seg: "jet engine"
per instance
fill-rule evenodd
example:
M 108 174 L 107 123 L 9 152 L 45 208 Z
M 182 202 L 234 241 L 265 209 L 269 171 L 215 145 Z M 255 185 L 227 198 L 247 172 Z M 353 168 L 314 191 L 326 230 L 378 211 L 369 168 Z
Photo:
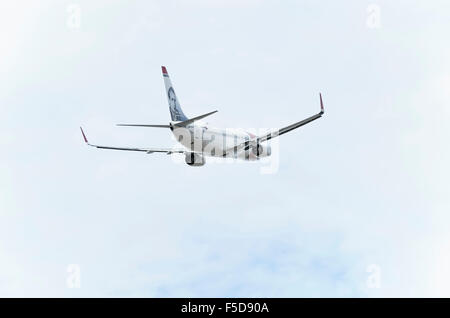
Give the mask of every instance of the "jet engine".
M 266 157 L 271 155 L 271 147 L 269 146 L 264 146 L 258 143 L 258 144 L 251 146 L 251 150 L 254 155 L 259 158 L 262 157 Z
M 190 166 L 203 166 L 206 162 L 205 158 L 201 155 L 193 153 L 186 153 L 185 156 L 185 162 Z

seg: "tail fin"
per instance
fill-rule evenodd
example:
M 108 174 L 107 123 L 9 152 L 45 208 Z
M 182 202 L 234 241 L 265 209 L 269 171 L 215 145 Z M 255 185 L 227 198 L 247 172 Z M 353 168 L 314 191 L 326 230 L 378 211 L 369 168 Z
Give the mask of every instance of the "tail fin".
M 172 121 L 184 121 L 189 119 L 184 115 L 184 114 L 177 98 L 168 74 L 167 70 L 165 66 L 162 66 L 162 71 L 165 85 L 166 93 L 168 99 L 169 107 L 170 112 Z

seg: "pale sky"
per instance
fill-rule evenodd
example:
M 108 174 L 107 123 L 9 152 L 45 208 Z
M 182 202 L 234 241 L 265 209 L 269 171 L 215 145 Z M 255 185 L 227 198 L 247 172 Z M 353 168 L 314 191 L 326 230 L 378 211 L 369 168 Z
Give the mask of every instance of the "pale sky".
M 165 297 L 309 297 L 450 296 L 450 233 L 449 153 L 450 53 L 450 6 L 448 1 L 266 1 L 262 0 L 228 1 L 29 1 L 1 1 L 0 11 L 0 296 L 80 297 L 84 296 Z M 185 115 L 194 116 L 218 109 L 207 121 L 216 127 L 281 128 L 319 111 L 318 92 L 323 92 L 326 113 L 323 118 L 279 138 L 279 166 L 274 174 L 261 174 L 261 163 L 211 164 L 196 168 L 174 162 L 167 155 L 104 151 L 85 146 L 78 128 L 83 125 L 91 142 L 120 146 L 171 147 L 174 143 L 168 130 L 115 127 L 118 122 L 167 124 L 170 119 L 160 66 L 166 64 Z M 73 287 L 73 268 L 79 275 Z

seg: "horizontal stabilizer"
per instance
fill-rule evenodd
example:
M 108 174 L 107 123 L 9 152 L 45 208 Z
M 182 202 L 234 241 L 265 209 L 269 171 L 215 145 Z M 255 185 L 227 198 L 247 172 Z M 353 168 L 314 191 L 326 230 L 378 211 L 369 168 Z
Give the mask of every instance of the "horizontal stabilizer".
M 139 124 L 117 124 L 117 126 L 121 126 L 136 127 L 145 127 L 162 128 L 170 128 L 170 126 L 168 125 L 155 125 Z
M 174 124 L 175 127 L 185 127 L 190 124 L 194 122 L 204 118 L 213 114 L 217 112 L 217 109 L 216 111 L 210 112 L 206 114 L 195 117 L 178 123 Z

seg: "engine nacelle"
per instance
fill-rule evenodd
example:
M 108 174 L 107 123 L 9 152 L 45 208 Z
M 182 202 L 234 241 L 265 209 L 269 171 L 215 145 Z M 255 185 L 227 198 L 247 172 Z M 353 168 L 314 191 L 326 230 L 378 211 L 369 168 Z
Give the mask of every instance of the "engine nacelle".
M 185 162 L 190 166 L 203 166 L 206 162 L 205 158 L 201 155 L 193 153 L 186 153 L 185 156 Z
M 266 145 L 256 144 L 255 146 L 251 147 L 252 152 L 255 156 L 259 158 L 264 157 L 270 156 L 271 154 L 271 147 Z

